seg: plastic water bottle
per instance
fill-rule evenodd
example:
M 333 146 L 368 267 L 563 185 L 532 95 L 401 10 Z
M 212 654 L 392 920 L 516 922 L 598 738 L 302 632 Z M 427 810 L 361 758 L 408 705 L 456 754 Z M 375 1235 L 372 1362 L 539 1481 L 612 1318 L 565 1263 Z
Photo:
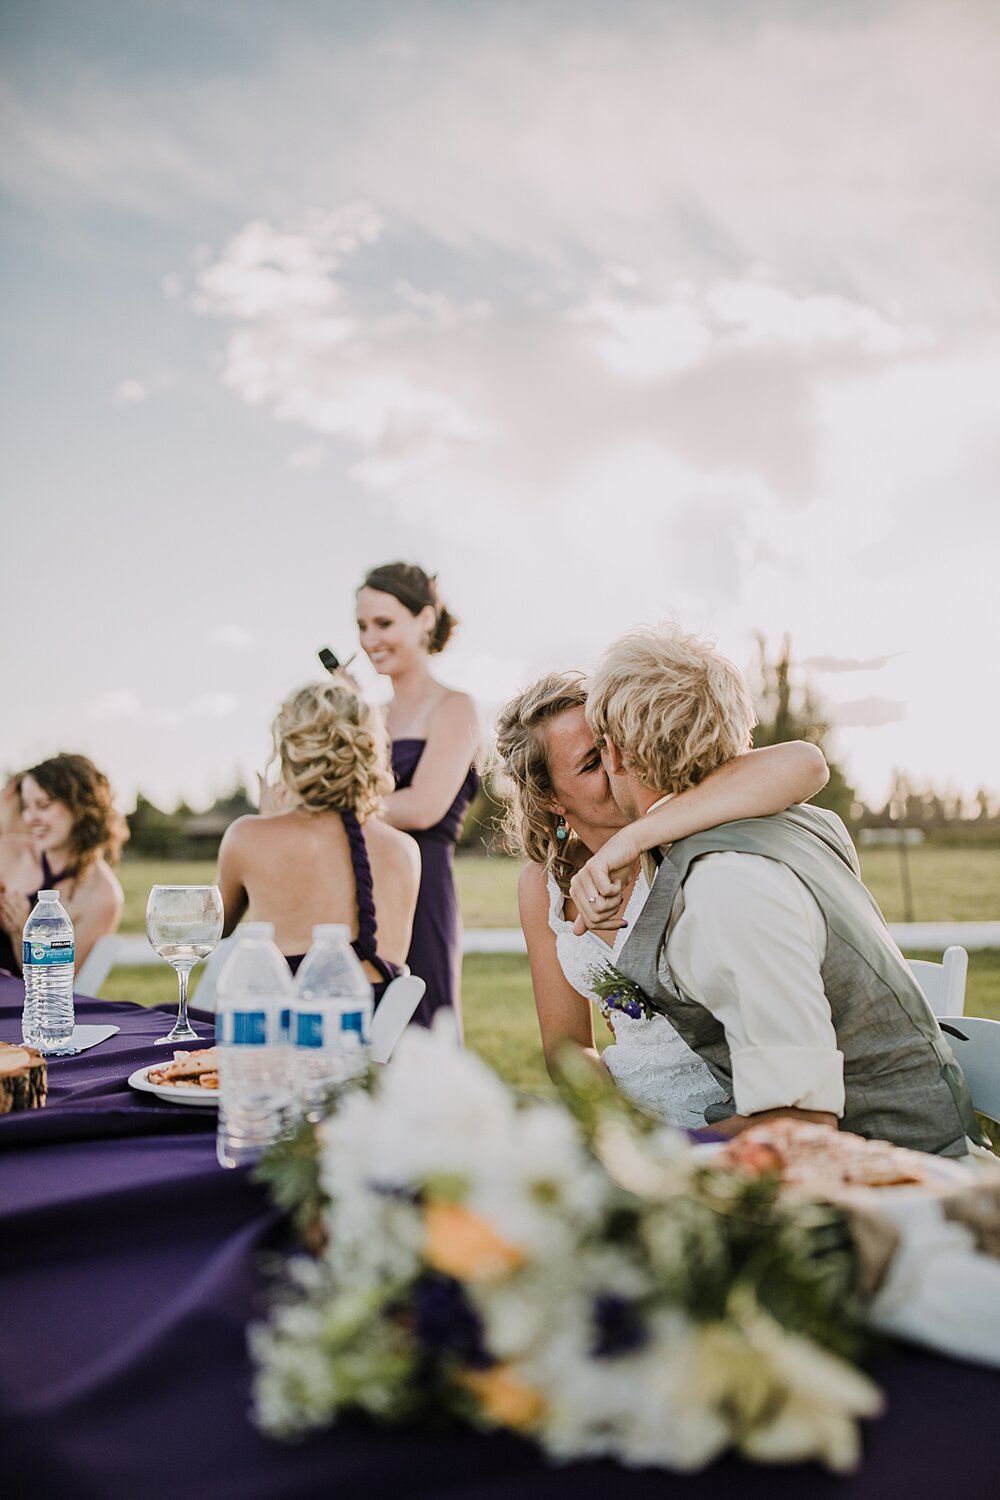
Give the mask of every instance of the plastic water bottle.
M 74 1026 L 73 984 L 75 967 L 75 942 L 73 925 L 55 890 L 41 890 L 23 931 L 22 965 L 25 991 L 22 1030 L 23 1040 L 47 1055 L 71 1052 Z
M 269 923 L 248 923 L 241 927 L 239 941 L 220 972 L 217 990 L 216 1036 L 219 1070 L 219 1105 L 217 1135 L 217 1158 L 223 1168 L 253 1164 L 289 1127 L 294 1113 L 287 1030 L 292 981 L 287 962 L 273 942 L 274 927 Z
M 343 925 L 318 925 L 313 928 L 313 943 L 296 976 L 291 1013 L 292 1062 L 297 1107 L 311 1122 L 321 1120 L 328 1110 L 331 1091 L 353 1077 L 363 1073 L 367 1065 L 374 990 L 350 944 L 350 929 Z

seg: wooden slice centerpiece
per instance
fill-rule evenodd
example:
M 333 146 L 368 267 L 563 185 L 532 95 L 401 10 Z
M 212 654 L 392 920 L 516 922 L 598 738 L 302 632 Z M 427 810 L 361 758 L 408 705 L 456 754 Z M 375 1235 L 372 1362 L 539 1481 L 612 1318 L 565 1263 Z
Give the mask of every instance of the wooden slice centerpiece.
M 45 1103 L 47 1091 L 47 1068 L 45 1059 L 36 1048 L 0 1042 L 0 1115 L 15 1111 L 42 1107 Z

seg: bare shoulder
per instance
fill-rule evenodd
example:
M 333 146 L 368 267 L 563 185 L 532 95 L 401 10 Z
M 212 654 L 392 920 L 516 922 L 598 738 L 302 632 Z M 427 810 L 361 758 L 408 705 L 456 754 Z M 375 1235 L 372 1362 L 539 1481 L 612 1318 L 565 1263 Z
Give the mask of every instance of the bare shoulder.
M 392 862 L 401 868 L 407 868 L 420 873 L 420 851 L 417 842 L 410 834 L 396 828 L 377 817 L 371 817 L 364 822 L 364 834 L 366 843 L 384 859 Z
M 220 850 L 224 847 L 228 849 L 244 844 L 247 840 L 254 838 L 253 828 L 264 820 L 258 814 L 246 814 L 230 823 L 224 831 L 220 845 Z
M 258 814 L 247 814 L 233 821 L 227 828 L 220 843 L 220 858 L 224 852 L 228 857 L 235 854 L 244 855 L 258 849 L 262 851 L 274 845 L 275 840 L 281 838 L 286 827 L 288 814 L 274 814 L 266 816 Z
M 444 688 L 430 713 L 429 723 L 434 729 L 479 731 L 479 712 L 475 700 L 467 693 L 456 689 Z
M 124 904 L 124 894 L 120 881 L 112 868 L 102 859 L 98 859 L 87 873 L 84 890 L 80 894 L 84 899 L 89 910 L 96 916 L 106 917 L 116 922 Z
M 542 866 L 529 862 L 523 867 L 518 880 L 518 897 L 519 909 L 522 925 L 548 925 L 549 894 L 547 873 Z
M 367 820 L 364 826 L 365 839 L 373 861 L 377 861 L 379 869 L 389 876 L 403 891 L 408 891 L 415 897 L 421 877 L 421 858 L 419 846 L 410 834 L 396 829 L 379 818 L 372 817 Z

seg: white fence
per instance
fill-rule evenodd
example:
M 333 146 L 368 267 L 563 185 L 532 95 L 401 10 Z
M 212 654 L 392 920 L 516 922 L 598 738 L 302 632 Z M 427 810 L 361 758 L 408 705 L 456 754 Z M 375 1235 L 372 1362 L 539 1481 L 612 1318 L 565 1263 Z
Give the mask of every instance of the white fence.
M 953 944 L 958 944 L 970 951 L 994 948 L 1000 949 L 1000 922 L 889 923 L 893 938 L 904 952 L 941 951 Z M 526 950 L 523 934 L 519 928 L 465 929 L 463 937 L 463 952 L 467 954 L 524 954 Z M 139 935 L 119 935 L 115 958 L 116 965 L 143 966 L 162 963 L 145 938 Z
M 990 922 L 889 923 L 889 931 L 902 950 L 911 952 L 943 950 L 953 944 L 958 944 L 970 951 L 995 948 L 1000 949 L 1000 921 Z M 521 929 L 466 929 L 463 939 L 463 953 L 526 953 L 526 947 Z

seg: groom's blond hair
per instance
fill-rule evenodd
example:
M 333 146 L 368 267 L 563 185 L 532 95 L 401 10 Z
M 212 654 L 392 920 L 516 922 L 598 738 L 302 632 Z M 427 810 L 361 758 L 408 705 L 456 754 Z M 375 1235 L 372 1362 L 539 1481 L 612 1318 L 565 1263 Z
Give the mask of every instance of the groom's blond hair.
M 756 717 L 747 687 L 738 669 L 707 642 L 672 625 L 635 628 L 610 646 L 589 684 L 585 716 L 597 739 L 608 738 L 621 753 L 624 765 L 648 788 L 676 793 L 700 782 L 712 771 L 749 749 Z

